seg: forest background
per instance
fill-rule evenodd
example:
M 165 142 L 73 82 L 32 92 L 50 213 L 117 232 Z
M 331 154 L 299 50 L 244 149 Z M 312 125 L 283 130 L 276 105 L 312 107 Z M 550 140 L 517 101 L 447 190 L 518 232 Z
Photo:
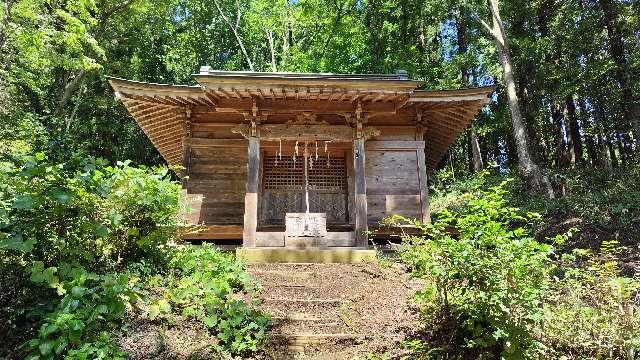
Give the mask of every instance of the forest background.
M 397 69 L 408 70 L 410 77 L 424 82 L 425 89 L 444 89 L 497 84 L 493 100 L 440 163 L 455 178 L 495 163 L 503 172 L 517 164 L 519 139 L 514 138 L 507 89 L 492 33 L 492 6 L 498 5 L 509 49 L 515 87 L 532 160 L 545 170 L 587 166 L 597 168 L 615 167 L 631 161 L 640 144 L 640 2 L 624 0 L 507 0 L 486 2 L 473 0 L 446 1 L 420 0 L 282 0 L 276 1 L 254 0 L 72 0 L 66 1 L 2 0 L 0 26 L 0 157 L 13 157 L 45 149 L 53 160 L 91 155 L 113 160 L 131 159 L 134 164 L 162 164 L 161 157 L 114 96 L 106 80 L 106 75 L 142 81 L 181 84 L 193 83 L 191 76 L 202 65 L 227 70 L 282 71 L 352 73 L 392 73 Z

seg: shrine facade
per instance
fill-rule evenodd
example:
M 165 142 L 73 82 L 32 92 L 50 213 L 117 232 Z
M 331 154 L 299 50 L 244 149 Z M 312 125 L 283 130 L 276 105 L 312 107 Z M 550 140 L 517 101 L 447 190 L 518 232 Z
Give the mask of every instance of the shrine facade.
M 367 232 L 378 227 L 380 220 L 395 213 L 429 222 L 429 206 L 427 177 L 460 134 L 468 127 L 475 116 L 490 99 L 493 87 L 440 91 L 417 90 L 419 82 L 409 79 L 403 70 L 391 75 L 354 75 L 217 71 L 204 66 L 194 77 L 197 86 L 164 85 L 109 78 L 115 93 L 169 165 L 178 166 L 190 211 L 184 215 L 191 224 L 204 224 L 204 230 L 186 236 L 193 239 L 242 239 L 243 247 L 288 248 L 367 248 Z

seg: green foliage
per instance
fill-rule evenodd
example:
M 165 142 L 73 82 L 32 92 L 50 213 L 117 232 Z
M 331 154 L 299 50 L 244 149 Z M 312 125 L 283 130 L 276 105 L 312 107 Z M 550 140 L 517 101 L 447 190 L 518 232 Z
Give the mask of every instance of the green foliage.
M 124 274 L 108 274 L 100 275 L 88 272 L 81 268 L 72 268 L 67 263 L 58 268 L 44 268 L 42 262 L 35 262 L 31 270 L 32 281 L 56 288 L 59 298 L 55 300 L 55 310 L 45 315 L 36 337 L 24 345 L 30 352 L 27 359 L 52 359 L 62 357 L 66 359 L 107 359 L 124 358 L 123 352 L 111 342 L 109 330 L 115 327 L 124 317 L 128 306 L 134 305 L 140 296 L 134 287 L 137 279 Z
M 564 254 L 558 262 L 554 271 L 557 275 L 551 283 L 552 291 L 544 307 L 545 319 L 539 331 L 542 341 L 549 346 L 556 357 L 565 354 L 576 353 L 583 357 L 598 358 L 606 357 L 623 359 L 629 358 L 640 349 L 640 317 L 637 313 L 638 305 L 635 298 L 640 288 L 640 281 L 636 278 L 629 278 L 620 275 L 619 262 L 620 253 L 627 250 L 614 241 L 606 241 L 598 253 L 585 249 L 575 249 L 570 253 Z
M 242 265 L 231 256 L 224 254 L 212 247 L 204 245 L 198 247 L 186 246 L 177 251 L 171 262 L 171 267 L 177 270 L 166 279 L 166 286 L 162 297 L 154 301 L 149 308 L 149 316 L 151 320 L 161 317 L 167 319 L 174 315 L 199 320 L 217 336 L 224 349 L 234 354 L 244 354 L 257 351 L 259 346 L 266 338 L 266 332 L 270 322 L 269 317 L 258 310 L 255 304 L 242 300 L 239 296 L 244 292 L 255 290 L 255 285 L 249 278 Z
M 637 295 L 640 285 L 638 278 L 625 276 L 621 270 L 621 260 L 633 256 L 632 248 L 622 246 L 614 241 L 599 241 L 592 239 L 587 243 L 592 249 L 576 248 L 576 238 L 586 236 L 581 230 L 599 223 L 598 218 L 607 218 L 610 223 L 601 225 L 620 233 L 632 231 L 637 213 L 634 208 L 633 200 L 637 169 L 623 168 L 610 172 L 571 171 L 567 176 L 567 196 L 553 200 L 525 196 L 521 183 L 514 181 L 495 187 L 500 177 L 484 173 L 450 183 L 442 182 L 432 191 L 436 210 L 433 225 L 421 225 L 426 237 L 406 237 L 403 257 L 412 267 L 414 274 L 428 280 L 427 289 L 418 296 L 427 336 L 405 342 L 407 348 L 424 358 L 438 358 L 455 354 L 458 345 L 478 336 L 462 325 L 470 322 L 467 317 L 460 318 L 460 308 L 470 314 L 469 308 L 490 309 L 506 298 L 485 287 L 492 282 L 473 282 L 479 274 L 488 279 L 501 279 L 496 274 L 523 266 L 526 271 L 513 289 L 524 289 L 526 296 L 518 298 L 538 307 L 532 311 L 514 312 L 521 318 L 532 317 L 522 329 L 529 341 L 534 340 L 541 355 L 547 358 L 571 359 L 602 358 L 626 359 L 638 351 L 640 335 L 640 317 L 637 311 Z M 562 227 L 536 235 L 557 246 L 554 253 L 549 253 L 549 246 L 537 244 L 529 237 L 530 229 L 545 229 L 540 223 L 547 225 L 578 218 L 571 223 L 575 228 Z M 483 235 L 495 237 L 487 242 L 493 246 L 486 254 L 468 245 L 471 238 L 481 247 Z M 470 294 L 469 287 L 482 289 L 484 295 L 476 297 L 463 297 L 467 303 L 459 305 L 460 293 Z M 629 207 L 629 223 L 615 216 L 611 210 L 618 207 Z M 476 348 L 463 351 L 466 355 L 478 357 L 484 353 Z M 534 253 L 527 256 L 526 243 L 533 245 Z M 511 288 L 509 277 L 502 277 L 503 286 Z M 520 255 L 532 257 L 528 265 L 520 259 Z M 483 335 L 492 335 L 486 321 Z M 514 203 L 524 207 L 519 212 L 511 207 Z M 502 319 L 505 328 L 515 323 Z M 534 215 L 533 210 L 541 211 L 545 216 Z M 451 289 L 444 298 L 441 289 Z M 493 263 L 501 264 L 502 270 L 495 269 Z M 514 244 L 496 245 L 504 240 Z M 477 220 L 484 218 L 494 219 L 486 222 Z M 443 298 L 450 302 L 447 310 Z M 636 241 L 629 244 L 636 248 Z
M 508 206 L 504 198 L 504 183 L 479 194 L 470 194 L 465 197 L 465 204 L 454 211 L 444 210 L 437 214 L 437 220 L 430 224 L 415 223 L 423 232 L 424 236 L 404 236 L 404 246 L 401 255 L 411 268 L 415 276 L 427 278 L 429 286 L 417 296 L 429 325 L 437 327 L 447 322 L 454 323 L 454 331 L 463 344 L 448 344 L 448 351 L 454 352 L 459 345 L 481 352 L 501 352 L 504 358 L 536 357 L 541 347 L 531 334 L 531 330 L 540 324 L 543 317 L 541 301 L 548 286 L 547 275 L 551 246 L 539 243 L 530 236 L 526 228 L 534 215 L 522 217 L 517 209 Z
M 23 167 L 4 174 L 6 185 L 0 195 L 4 204 L 0 226 L 0 250 L 11 251 L 14 256 L 21 256 L 26 260 L 36 259 L 50 266 L 69 259 L 84 267 L 114 266 L 121 262 L 132 261 L 159 249 L 168 242 L 176 239 L 177 232 L 180 188 L 179 184 L 170 181 L 167 169 L 132 168 L 126 163 L 120 163 L 115 167 L 107 166 L 103 160 L 87 160 L 78 171 L 70 165 L 49 163 L 43 153 L 27 159 Z
M 49 344 L 55 344 L 51 351 L 66 352 L 73 350 L 82 358 L 80 350 L 86 343 L 107 344 L 107 335 L 100 335 L 98 328 L 108 329 L 110 324 L 122 317 L 123 304 L 130 302 L 124 298 L 132 296 L 126 276 L 109 275 L 142 258 L 154 263 L 163 261 L 167 244 L 178 239 L 180 224 L 178 220 L 180 186 L 170 180 L 167 169 L 132 168 L 126 162 L 110 168 L 103 160 L 89 159 L 78 163 L 56 164 L 49 162 L 44 154 L 39 153 L 26 159 L 21 167 L 11 167 L 0 175 L 0 256 L 4 259 L 0 266 L 0 316 L 6 320 L 0 327 L 12 335 L 6 339 L 9 348 L 29 336 L 29 327 L 42 323 L 57 326 L 56 331 L 41 335 L 35 348 L 49 349 Z M 69 332 L 78 324 L 75 320 L 84 322 L 83 328 L 88 332 L 77 336 Z M 108 306 L 109 316 L 89 313 L 95 309 L 102 310 Z M 84 351 L 95 351 L 90 345 Z
M 609 227 L 614 226 L 627 228 L 637 226 L 640 219 L 640 191 L 636 191 L 640 186 L 640 166 L 635 162 L 623 167 L 612 169 L 592 169 L 568 170 L 558 173 L 566 179 L 567 195 L 553 201 L 537 198 L 533 199 L 518 196 L 518 192 L 513 191 L 515 201 L 531 208 L 537 208 L 539 212 L 543 213 L 548 222 L 574 217 L 579 219 L 585 224 L 590 224 L 602 227 Z

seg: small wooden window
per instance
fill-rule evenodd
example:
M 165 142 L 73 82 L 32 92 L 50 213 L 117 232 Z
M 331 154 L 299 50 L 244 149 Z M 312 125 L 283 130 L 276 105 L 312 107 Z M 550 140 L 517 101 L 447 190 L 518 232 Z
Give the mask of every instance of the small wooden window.
M 284 156 L 280 159 L 274 155 L 266 155 L 264 161 L 264 188 L 272 190 L 280 190 L 303 191 L 305 186 L 304 171 L 304 156 L 297 156 L 294 161 L 292 156 Z M 313 160 L 313 166 L 308 165 L 309 190 L 330 191 L 342 192 L 347 188 L 346 178 L 346 163 L 344 157 L 337 157 L 328 159 L 319 157 L 317 161 Z
M 345 159 L 343 158 L 330 158 L 328 164 L 326 159 L 319 158 L 317 162 L 315 160 L 313 166 L 308 169 L 309 185 L 310 190 L 319 190 L 340 192 L 347 188 L 346 177 L 346 168 Z

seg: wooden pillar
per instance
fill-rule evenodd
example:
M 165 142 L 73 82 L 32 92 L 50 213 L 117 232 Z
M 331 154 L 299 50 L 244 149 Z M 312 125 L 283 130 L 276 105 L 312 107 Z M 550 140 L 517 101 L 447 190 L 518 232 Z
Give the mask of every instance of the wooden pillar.
M 430 221 L 429 199 L 428 188 L 428 179 L 426 167 L 426 161 L 425 146 L 420 149 L 417 149 L 417 162 L 420 192 L 421 214 L 421 219 L 423 223 L 429 223 Z M 415 140 L 420 141 L 424 141 L 424 136 L 425 128 L 422 119 L 423 115 L 421 112 L 417 112 L 417 120 Z
M 187 182 L 185 178 L 189 175 L 190 170 L 191 152 L 191 136 L 185 136 L 182 140 L 182 148 L 183 152 L 182 157 L 182 164 L 183 168 L 180 172 L 179 177 L 183 180 L 183 184 Z
M 243 232 L 243 247 L 255 247 L 256 234 L 258 218 L 258 193 L 259 183 L 260 161 L 260 138 L 252 135 L 249 139 L 248 153 L 247 174 L 245 201 L 244 223 Z
M 356 246 L 365 248 L 368 247 L 368 239 L 366 234 L 367 228 L 367 203 L 366 190 L 365 167 L 365 137 L 359 137 L 353 140 L 353 161 L 354 167 L 355 213 L 355 224 Z
M 417 149 L 417 161 L 418 171 L 420 190 L 420 198 L 422 219 L 421 219 L 423 223 L 429 223 L 430 221 L 429 199 L 427 177 L 426 164 L 425 149 Z
M 183 168 L 180 172 L 179 176 L 182 180 L 183 187 L 185 189 L 187 180 L 185 179 L 189 174 L 190 170 L 191 154 L 192 135 L 191 122 L 191 108 L 187 107 L 185 111 L 186 119 L 183 124 L 183 128 L 184 134 L 182 140 L 182 164 Z

